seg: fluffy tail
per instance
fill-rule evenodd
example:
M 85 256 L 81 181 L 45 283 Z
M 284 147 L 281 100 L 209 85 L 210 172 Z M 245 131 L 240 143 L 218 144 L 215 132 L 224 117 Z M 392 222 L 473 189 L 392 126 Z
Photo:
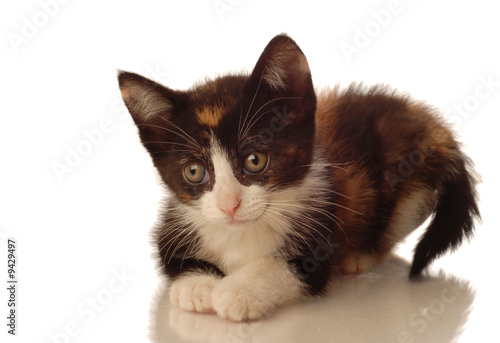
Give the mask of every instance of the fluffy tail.
M 426 266 L 434 259 L 443 254 L 448 250 L 457 248 L 462 242 L 464 237 L 471 238 L 474 230 L 474 222 L 476 219 L 480 220 L 480 214 L 477 203 L 477 196 L 475 188 L 476 181 L 467 168 L 468 162 L 466 158 L 460 158 L 458 162 L 453 166 L 455 170 L 454 176 L 445 181 L 440 195 L 433 219 L 431 223 L 420 240 L 415 250 L 413 261 L 409 276 L 411 280 L 418 277 Z

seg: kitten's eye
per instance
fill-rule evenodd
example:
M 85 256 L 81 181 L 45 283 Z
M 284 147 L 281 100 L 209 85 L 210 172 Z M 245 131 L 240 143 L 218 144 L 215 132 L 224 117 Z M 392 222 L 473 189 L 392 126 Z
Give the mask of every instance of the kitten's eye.
M 207 182 L 209 178 L 209 174 L 207 172 L 205 167 L 200 164 L 196 163 L 191 163 L 193 164 L 189 164 L 184 167 L 184 175 L 187 181 L 194 184 L 201 184 Z
M 268 156 L 266 154 L 258 152 L 255 152 L 247 156 L 244 162 L 244 171 L 250 174 L 256 174 L 261 172 L 266 168 L 268 160 Z

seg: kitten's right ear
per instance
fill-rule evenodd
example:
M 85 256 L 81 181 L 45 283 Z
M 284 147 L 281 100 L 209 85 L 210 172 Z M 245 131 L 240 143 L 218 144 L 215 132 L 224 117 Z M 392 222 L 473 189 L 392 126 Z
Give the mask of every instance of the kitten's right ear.
M 121 94 L 126 106 L 137 125 L 148 123 L 152 124 L 161 122 L 162 118 L 168 119 L 171 113 L 173 113 L 179 105 L 180 100 L 174 91 L 142 76 L 134 73 L 119 71 L 118 78 Z
M 295 95 L 300 96 L 308 95 L 314 93 L 309 66 L 305 56 L 295 41 L 285 34 L 280 34 L 273 38 L 268 44 L 262 53 L 251 75 L 251 81 L 254 85 L 258 85 L 261 80 L 265 82 L 273 92 L 282 93 L 288 91 Z
M 248 85 L 247 94 L 251 94 L 255 99 L 256 108 L 270 104 L 275 107 L 279 107 L 287 110 L 287 114 L 291 117 L 285 119 L 301 126 L 307 124 L 310 129 L 314 127 L 314 116 L 316 108 L 316 97 L 309 67 L 306 57 L 295 41 L 285 34 L 280 34 L 272 39 L 265 48 L 257 62 L 251 74 Z M 264 113 L 273 112 L 271 110 Z

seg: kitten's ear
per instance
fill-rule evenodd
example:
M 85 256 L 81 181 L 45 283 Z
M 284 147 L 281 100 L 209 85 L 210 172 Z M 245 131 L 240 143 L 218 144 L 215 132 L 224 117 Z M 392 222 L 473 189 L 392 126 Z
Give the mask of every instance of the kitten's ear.
M 143 145 L 148 150 L 157 166 L 159 157 L 158 152 L 167 150 L 162 142 L 166 140 L 169 130 L 165 130 L 165 128 L 174 116 L 182 109 L 184 102 L 181 92 L 176 92 L 153 81 L 134 73 L 120 71 L 118 75 L 118 79 L 122 97 L 139 131 L 139 135 Z
M 310 71 L 306 57 L 296 43 L 286 35 L 282 34 L 275 37 L 268 44 L 261 55 L 250 77 L 246 92 L 249 97 L 250 108 L 260 108 L 274 116 L 276 111 L 281 112 L 280 118 L 286 122 L 288 128 L 294 124 L 302 128 L 301 132 L 305 135 L 313 136 L 316 106 L 316 99 Z M 270 119 L 262 117 L 265 123 L 269 123 Z M 269 111 L 267 106 L 274 107 Z
M 290 93 L 297 96 L 307 96 L 314 95 L 314 93 L 309 66 L 305 56 L 297 44 L 291 38 L 284 34 L 282 34 L 273 38 L 268 44 L 261 55 L 251 75 L 251 84 L 257 86 L 262 82 L 273 91 L 279 93 Z
M 140 75 L 134 73 L 119 71 L 118 78 L 121 94 L 126 106 L 137 125 L 149 123 L 150 124 L 161 123 L 162 117 L 168 119 L 171 113 L 174 112 L 179 104 L 179 99 L 174 91 Z

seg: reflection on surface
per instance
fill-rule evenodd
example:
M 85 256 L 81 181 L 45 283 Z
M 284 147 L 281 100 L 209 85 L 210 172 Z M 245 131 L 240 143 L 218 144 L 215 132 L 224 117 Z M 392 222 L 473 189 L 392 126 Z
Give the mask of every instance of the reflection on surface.
M 388 261 L 361 275 L 355 276 L 338 277 L 330 284 L 331 294 L 280 309 L 266 319 L 252 322 L 236 323 L 222 319 L 213 314 L 200 314 L 187 312 L 170 306 L 165 286 L 159 286 L 150 312 L 150 340 L 155 343 L 196 342 L 378 342 L 451 342 L 459 336 L 468 317 L 474 298 L 474 292 L 467 282 L 443 274 L 427 277 L 422 281 L 410 283 L 407 278 L 409 267 L 407 262 L 395 257 Z

